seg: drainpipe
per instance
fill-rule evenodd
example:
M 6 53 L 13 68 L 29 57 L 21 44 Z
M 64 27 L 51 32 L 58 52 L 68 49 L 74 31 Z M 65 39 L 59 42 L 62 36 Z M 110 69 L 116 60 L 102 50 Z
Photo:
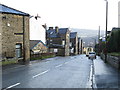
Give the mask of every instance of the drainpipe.
M 23 62 L 21 63 L 25 64 L 25 16 L 23 16 Z

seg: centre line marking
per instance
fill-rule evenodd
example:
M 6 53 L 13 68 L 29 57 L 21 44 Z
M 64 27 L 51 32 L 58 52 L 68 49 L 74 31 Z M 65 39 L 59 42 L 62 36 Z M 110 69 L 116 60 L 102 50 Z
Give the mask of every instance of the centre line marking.
M 48 72 L 50 70 L 47 70 L 34 76 L 32 77 L 35 78 Z
M 68 64 L 70 62 L 65 62 L 65 64 Z
M 16 84 L 10 86 L 5 89 L 2 90 L 6 90 L 16 86 L 20 85 L 20 83 L 16 83 Z
M 60 67 L 64 64 L 59 64 L 61 65 L 57 65 L 56 68 L 59 67 Z

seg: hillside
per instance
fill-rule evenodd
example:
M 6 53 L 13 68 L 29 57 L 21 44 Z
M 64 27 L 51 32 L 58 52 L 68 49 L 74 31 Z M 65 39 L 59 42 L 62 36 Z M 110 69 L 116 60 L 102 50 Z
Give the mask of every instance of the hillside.
M 74 32 L 78 32 L 78 36 L 82 38 L 83 40 L 84 43 L 85 41 L 84 46 L 91 46 L 89 45 L 94 46 L 95 42 L 95 39 L 97 43 L 98 41 L 98 30 L 82 29 L 79 29 L 71 28 L 71 31 Z M 100 31 L 100 36 L 103 36 L 105 31 L 103 30 Z

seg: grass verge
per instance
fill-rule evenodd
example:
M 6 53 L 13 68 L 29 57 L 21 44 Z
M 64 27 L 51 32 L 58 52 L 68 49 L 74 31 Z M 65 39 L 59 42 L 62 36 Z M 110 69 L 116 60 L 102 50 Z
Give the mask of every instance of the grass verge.
M 15 60 L 10 60 L 8 61 L 4 61 L 0 62 L 1 64 L 0 65 L 5 66 L 3 65 L 15 64 L 18 62 Z
M 32 57 L 31 60 L 38 60 L 50 58 L 55 57 L 55 55 L 50 55 L 46 56 L 36 57 Z
M 114 56 L 118 56 L 116 57 L 120 56 L 120 52 L 111 52 L 113 53 L 108 53 L 108 55 Z

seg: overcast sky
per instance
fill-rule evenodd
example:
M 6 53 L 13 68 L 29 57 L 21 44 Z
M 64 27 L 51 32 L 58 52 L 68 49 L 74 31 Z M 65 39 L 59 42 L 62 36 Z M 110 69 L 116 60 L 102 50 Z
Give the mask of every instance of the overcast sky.
M 70 27 L 71 28 L 89 29 L 98 29 L 99 24 L 100 25 L 102 30 L 106 29 L 105 28 L 105 16 L 106 2 L 103 0 L 1 0 L 1 3 L 14 8 L 28 13 L 31 15 L 35 15 L 38 13 L 41 17 L 41 23 L 45 23 L 49 26 Z M 112 27 L 117 27 L 118 25 L 118 1 L 120 0 L 108 0 L 109 4 L 109 9 L 108 28 L 110 31 Z

